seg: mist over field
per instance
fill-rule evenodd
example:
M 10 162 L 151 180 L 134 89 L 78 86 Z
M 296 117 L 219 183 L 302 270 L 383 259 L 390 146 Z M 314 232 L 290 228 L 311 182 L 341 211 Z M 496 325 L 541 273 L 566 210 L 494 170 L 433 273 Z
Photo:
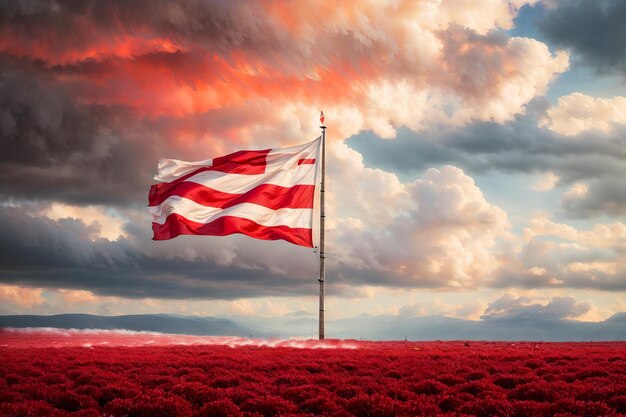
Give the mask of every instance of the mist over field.
M 475 321 L 438 317 L 409 317 L 363 315 L 327 322 L 327 336 L 335 339 L 399 340 L 489 340 L 512 341 L 579 341 L 626 340 L 626 314 L 617 314 L 601 323 L 584 322 L 547 317 L 539 318 L 534 316 L 486 318 Z M 23 328 L 52 328 L 65 329 L 120 330 L 155 332 L 170 334 L 228 336 L 255 338 L 288 338 L 293 337 L 316 338 L 317 318 L 302 312 L 278 317 L 265 318 L 253 317 L 193 317 L 157 315 L 102 316 L 70 314 L 51 316 L 0 316 L 0 327 Z

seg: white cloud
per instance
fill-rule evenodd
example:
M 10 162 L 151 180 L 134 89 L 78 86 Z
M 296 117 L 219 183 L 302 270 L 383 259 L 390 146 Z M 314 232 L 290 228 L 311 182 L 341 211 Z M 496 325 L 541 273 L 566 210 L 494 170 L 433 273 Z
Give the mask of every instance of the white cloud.
M 596 129 L 605 132 L 610 132 L 615 124 L 626 124 L 626 97 L 618 96 L 606 99 L 602 98 L 596 98 L 579 93 L 574 93 L 559 98 L 557 106 L 552 107 L 548 110 L 546 119 L 543 121 L 543 125 L 554 131 L 568 136 L 572 136 L 587 130 Z
M 574 227 L 566 224 L 558 224 L 553 222 L 546 217 L 537 217 L 530 220 L 528 225 L 524 230 L 524 238 L 526 241 L 530 240 L 536 236 L 556 236 L 564 239 L 573 240 L 577 238 L 578 232 Z
M 125 235 L 124 228 L 125 221 L 121 217 L 111 214 L 107 208 L 100 206 L 77 206 L 54 202 L 43 210 L 42 214 L 47 217 L 54 220 L 64 219 L 68 218 L 80 220 L 94 228 L 92 235 L 92 239 L 103 238 L 113 241 Z
M 626 290 L 626 282 L 622 278 L 626 272 L 626 224 L 619 222 L 608 224 L 595 224 L 592 228 L 585 230 L 578 230 L 573 225 L 555 223 L 545 217 L 533 218 L 524 230 L 521 246 L 506 256 L 506 260 L 495 276 L 495 280 L 491 285 L 502 287 L 540 288 L 545 287 L 592 288 L 606 290 Z
M 543 192 L 552 190 L 557 184 L 560 178 L 552 172 L 550 171 L 541 176 L 541 177 L 532 187 L 533 191 Z
M 574 183 L 563 195 L 564 200 L 569 200 L 578 199 L 582 198 L 586 196 L 589 190 L 588 184 L 582 183 Z
M 410 183 L 400 183 L 395 175 L 364 167 L 358 154 L 342 145 L 334 146 L 341 151 L 342 162 L 335 166 L 342 168 L 334 178 L 330 219 L 337 219 L 329 225 L 332 251 L 331 263 L 341 269 L 368 271 L 379 276 L 379 283 L 406 286 L 473 287 L 480 284 L 485 277 L 499 265 L 494 252 L 497 238 L 507 235 L 508 223 L 506 213 L 486 201 L 482 193 L 471 178 L 458 168 L 450 166 L 428 170 L 423 178 Z M 358 218 L 358 228 L 350 218 Z

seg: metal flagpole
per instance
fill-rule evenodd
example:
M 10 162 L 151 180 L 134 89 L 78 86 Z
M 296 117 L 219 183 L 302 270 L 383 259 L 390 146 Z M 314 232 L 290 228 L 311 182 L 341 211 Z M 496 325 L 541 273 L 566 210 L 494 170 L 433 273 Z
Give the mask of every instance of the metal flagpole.
M 324 324 L 324 318 L 325 306 L 324 302 L 325 268 L 325 251 L 324 247 L 325 243 L 324 235 L 325 227 L 325 204 L 324 200 L 325 196 L 325 136 L 326 126 L 324 126 L 324 117 L 322 111 L 320 119 L 322 124 L 320 127 L 322 131 L 321 148 L 322 146 L 320 197 L 320 225 L 319 248 L 319 279 L 318 279 L 320 288 L 319 297 L 319 340 L 323 340 L 325 337 Z

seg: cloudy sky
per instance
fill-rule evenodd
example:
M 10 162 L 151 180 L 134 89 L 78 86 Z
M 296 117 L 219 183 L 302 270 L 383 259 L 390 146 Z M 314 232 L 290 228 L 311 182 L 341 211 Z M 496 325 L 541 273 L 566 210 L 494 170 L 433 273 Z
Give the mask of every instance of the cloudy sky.
M 280 242 L 264 242 L 239 235 L 222 238 L 186 236 L 153 243 L 146 197 L 160 157 L 197 161 L 242 149 L 266 149 L 305 143 L 319 136 L 319 109 L 324 109 L 328 129 L 327 316 L 330 320 L 359 314 L 438 315 L 470 319 L 514 315 L 534 308 L 559 318 L 598 322 L 626 309 L 626 30 L 626 3 L 621 0 L 592 0 L 240 1 L 28 1 L 1 2 L 0 28 L 0 314 L 83 312 L 101 314 L 153 313 L 274 316 L 302 310 L 315 313 L 317 306 L 316 260 L 312 250 Z

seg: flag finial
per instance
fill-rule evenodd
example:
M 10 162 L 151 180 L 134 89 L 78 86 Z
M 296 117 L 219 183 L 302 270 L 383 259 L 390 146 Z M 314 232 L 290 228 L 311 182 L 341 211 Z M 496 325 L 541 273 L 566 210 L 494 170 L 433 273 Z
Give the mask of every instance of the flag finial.
M 325 119 L 323 111 L 321 111 L 320 117 L 320 121 L 323 125 L 324 122 L 324 118 Z

